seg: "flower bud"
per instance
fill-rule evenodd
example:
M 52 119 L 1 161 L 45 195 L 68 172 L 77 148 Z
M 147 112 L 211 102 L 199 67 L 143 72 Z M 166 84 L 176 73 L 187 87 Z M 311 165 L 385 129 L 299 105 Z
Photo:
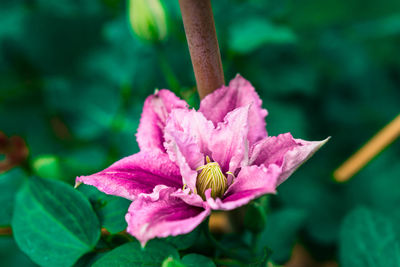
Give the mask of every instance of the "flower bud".
M 167 32 L 167 20 L 165 11 L 163 6 L 159 0 L 129 0 L 129 18 L 131 26 L 136 35 L 143 39 L 154 42 L 160 41 L 166 38 Z

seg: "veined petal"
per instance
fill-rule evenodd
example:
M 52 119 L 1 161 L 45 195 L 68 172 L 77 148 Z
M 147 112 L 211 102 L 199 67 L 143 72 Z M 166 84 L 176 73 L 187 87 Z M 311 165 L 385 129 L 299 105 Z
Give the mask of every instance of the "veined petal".
M 205 156 L 209 152 L 208 144 L 211 134 L 214 129 L 212 122 L 206 120 L 202 114 L 193 110 L 178 109 L 171 112 L 170 117 L 167 122 L 164 135 L 165 141 L 164 145 L 171 160 L 177 163 L 180 169 L 185 184 L 195 192 L 196 181 L 197 173 L 196 168 L 204 164 Z
M 163 89 L 148 97 L 145 101 L 138 130 L 136 135 L 137 141 L 141 151 L 158 149 L 165 152 L 164 145 L 163 147 L 164 140 L 163 131 L 169 114 L 173 109 L 178 108 L 187 109 L 187 103 L 179 98 L 173 93 L 167 90 Z
M 285 154 L 282 166 L 282 173 L 279 178 L 277 185 L 279 185 L 283 182 L 299 167 L 305 162 L 318 150 L 331 138 L 329 137 L 324 140 L 320 141 L 307 141 L 299 139 L 295 139 L 299 146 L 289 151 Z
M 263 165 L 261 166 L 248 166 L 242 167 L 237 177 L 222 198 L 213 199 L 210 195 L 210 189 L 206 194 L 207 202 L 213 210 L 231 210 L 246 204 L 253 199 L 254 199 L 265 194 L 275 193 L 275 191 L 278 179 L 281 173 L 281 168 L 274 164 L 271 164 L 268 168 Z
M 210 209 L 207 207 L 203 208 L 189 205 L 177 197 L 171 196 L 175 189 L 162 186 L 157 186 L 152 195 L 140 195 L 137 200 L 133 202 L 129 208 L 126 218 L 128 225 L 127 232 L 137 238 L 144 247 L 145 243 L 149 240 L 156 237 L 161 237 L 174 236 L 188 233 L 195 229 L 210 213 Z
M 92 175 L 77 177 L 76 181 L 95 186 L 101 191 L 107 194 L 120 196 L 128 199 L 133 200 L 141 193 L 149 193 L 153 192 L 154 187 L 158 185 L 165 185 L 170 187 L 179 188 L 183 187 L 182 180 L 178 166 L 170 160 L 167 154 L 156 151 L 152 153 L 142 152 L 123 158 L 104 170 Z
M 284 155 L 286 154 L 286 152 L 298 146 L 298 145 L 290 133 L 286 133 L 281 135 L 268 137 L 258 142 L 251 148 L 250 153 L 250 160 L 249 164 L 251 165 L 255 164 L 256 165 L 265 164 L 263 165 L 267 166 L 272 163 L 274 163 L 280 166 L 282 164 Z
M 248 116 L 250 105 L 242 107 L 238 108 L 233 111 L 228 113 L 223 123 L 219 123 L 216 130 L 214 131 L 210 141 L 210 149 L 211 147 L 213 161 L 218 162 L 224 174 L 228 171 L 234 173 L 237 168 L 247 164 L 248 158 L 248 143 L 247 139 L 248 127 Z
M 277 137 L 268 137 L 256 143 L 252 148 L 250 154 L 250 165 L 259 165 L 263 164 L 267 166 L 270 164 L 276 164 L 282 167 L 282 173 L 279 178 L 277 185 L 281 184 L 285 180 L 302 164 L 307 160 L 323 145 L 330 139 L 328 138 L 322 141 L 307 141 L 299 139 L 294 139 L 290 133 L 278 135 Z
M 237 108 L 251 104 L 249 112 L 249 129 L 248 136 L 249 144 L 251 145 L 267 136 L 265 118 L 268 114 L 267 110 L 262 108 L 262 101 L 252 85 L 246 80 L 238 74 L 230 83 L 228 87 L 224 86 L 221 88 L 206 96 L 201 102 L 199 111 L 203 113 L 206 118 L 210 120 L 216 125 L 220 122 L 222 122 L 227 114 Z
M 190 189 L 188 188 L 185 189 L 180 189 L 171 194 L 171 196 L 180 198 L 181 199 L 186 203 L 192 206 L 204 207 L 204 201 L 200 195 L 191 193 Z

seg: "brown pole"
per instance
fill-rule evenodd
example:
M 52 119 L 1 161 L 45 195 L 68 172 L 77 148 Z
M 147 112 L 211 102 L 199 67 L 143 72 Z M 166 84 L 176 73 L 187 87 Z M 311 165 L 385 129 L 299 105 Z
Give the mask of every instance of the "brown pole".
M 400 137 L 400 113 L 394 120 L 387 125 L 381 130 L 369 141 L 359 150 L 352 156 L 341 165 L 334 173 L 334 177 L 336 181 L 340 182 L 344 182 L 348 180 L 360 170 L 378 154 L 385 148 L 393 142 Z
M 190 53 L 195 76 L 197 85 L 197 89 L 201 99 L 218 88 L 225 84 L 224 77 L 219 48 L 216 33 L 214 21 L 211 4 L 211 0 L 179 0 L 185 31 Z

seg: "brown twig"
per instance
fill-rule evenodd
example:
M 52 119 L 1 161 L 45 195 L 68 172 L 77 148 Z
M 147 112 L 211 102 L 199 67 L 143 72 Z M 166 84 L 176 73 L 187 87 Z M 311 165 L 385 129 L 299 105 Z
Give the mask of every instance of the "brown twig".
M 11 227 L 0 227 L 0 236 L 10 236 L 12 235 L 12 231 Z
M 387 125 L 380 131 L 369 141 L 360 149 L 352 156 L 339 167 L 334 173 L 334 177 L 336 181 L 342 182 L 346 181 L 354 175 L 361 169 L 378 154 L 385 148 L 400 136 L 400 113 L 396 118 Z
M 224 85 L 224 77 L 221 59 L 215 27 L 211 4 L 211 0 L 179 0 L 185 31 L 190 53 L 195 76 L 197 85 L 197 89 L 201 99 L 218 88 Z

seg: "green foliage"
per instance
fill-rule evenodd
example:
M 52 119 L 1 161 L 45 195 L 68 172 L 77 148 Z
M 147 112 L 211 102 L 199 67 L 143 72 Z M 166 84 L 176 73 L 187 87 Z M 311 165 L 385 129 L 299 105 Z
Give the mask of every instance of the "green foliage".
M 297 236 L 299 231 L 305 222 L 306 215 L 304 211 L 302 210 L 287 208 L 289 209 L 284 209 L 273 212 L 268 215 L 267 225 L 264 230 L 260 235 L 260 240 L 258 245 L 258 249 L 261 250 L 268 246 L 272 251 L 271 259 L 275 262 L 280 263 L 285 263 L 289 258 Z
M 377 252 L 386 239 L 393 246 L 380 253 L 390 259 L 397 260 L 394 248 L 398 242 L 390 238 L 394 232 L 400 240 L 399 183 L 400 142 L 395 142 L 349 182 L 340 185 L 332 180 L 332 173 L 341 163 L 398 114 L 400 94 L 400 59 L 398 55 L 400 2 L 396 0 L 325 0 L 290 1 L 286 0 L 219 0 L 212 2 L 226 81 L 240 73 L 254 85 L 268 111 L 267 128 L 270 136 L 290 131 L 296 138 L 315 140 L 331 136 L 331 141 L 314 157 L 278 188 L 278 194 L 271 197 L 266 216 L 257 206 L 250 206 L 245 221 L 246 230 L 230 235 L 217 236 L 223 247 L 246 258 L 252 258 L 255 244 L 258 255 L 264 255 L 266 246 L 273 251 L 270 258 L 277 263 L 283 263 L 289 258 L 294 243 L 299 242 L 318 260 L 336 260 L 338 250 L 343 266 L 375 261 L 377 266 L 386 264 Z M 130 241 L 121 231 L 127 227 L 123 216 L 130 201 L 106 195 L 84 186 L 72 191 L 75 177 L 100 171 L 116 160 L 137 152 L 138 148 L 134 135 L 138 126 L 144 99 L 157 88 L 169 88 L 195 108 L 199 102 L 180 13 L 178 1 L 161 1 L 163 15 L 142 18 L 139 36 L 132 31 L 128 16 L 129 2 L 116 0 L 60 1 L 31 0 L 19 1 L 0 0 L 0 132 L 23 137 L 29 148 L 28 162 L 0 175 L 0 226 L 8 226 L 15 211 L 13 224 L 19 224 L 13 231 L 18 245 L 28 256 L 41 265 L 51 265 L 41 261 L 64 257 L 52 265 L 71 265 L 80 257 L 78 266 L 89 265 L 108 250 Z M 199 253 L 217 259 L 225 254 L 219 249 L 212 247 L 198 229 L 187 235 L 166 238 L 167 246 L 181 251 L 181 256 L 173 255 L 170 262 L 187 265 L 184 254 Z M 10 237 L 1 237 L 0 266 L 28 266 L 32 264 L 17 247 Z M 97 241 L 100 226 L 109 230 L 112 234 Z M 70 231 L 61 225 L 74 225 L 65 220 L 79 221 L 79 227 Z M 25 173 L 47 179 L 30 179 L 25 187 Z M 351 214 L 347 214 L 360 204 L 369 208 Z M 368 233 L 360 235 L 366 225 L 360 218 L 370 222 Z M 163 255 L 156 261 L 159 265 L 171 255 Z M 78 205 L 81 211 L 61 212 Z M 49 180 L 60 180 L 67 182 L 69 186 Z M 83 242 L 85 233 L 92 236 Z M 73 243 L 71 250 L 63 245 Z M 255 234 L 261 231 L 258 243 Z M 14 206 L 15 194 L 19 208 Z M 360 250 L 360 244 L 369 250 Z M 151 42 L 142 41 L 150 36 Z M 89 199 L 91 206 L 79 190 Z M 63 248 L 61 253 L 52 251 Z
M 25 174 L 20 168 L 15 168 L 7 172 L 0 174 L 0 202 L 2 206 L 0 210 L 0 226 L 10 225 L 13 211 L 14 207 L 14 202 L 15 196 L 18 190 L 23 183 L 25 178 Z
M 38 266 L 35 264 L 20 250 L 12 237 L 1 237 L 0 240 L 0 258 L 2 266 L 20 266 L 29 267 Z
M 36 263 L 43 266 L 70 266 L 75 262 L 84 254 L 92 250 L 95 246 L 99 238 L 100 230 L 98 220 L 88 201 L 78 192 L 71 187 L 61 182 L 31 177 L 28 183 L 18 194 L 16 198 L 12 223 L 12 227 L 15 239 L 19 247 Z
M 214 262 L 210 259 L 202 255 L 198 254 L 186 254 L 182 259 L 182 263 L 187 267 L 195 267 L 199 266 L 206 267 L 215 267 L 215 266 Z
M 260 17 L 261 18 L 254 17 L 243 22 L 239 21 L 231 26 L 230 31 L 230 37 L 229 42 L 231 50 L 243 54 L 251 52 L 265 45 L 272 44 L 290 44 L 296 42 L 296 36 L 289 27 L 283 26 L 274 25 L 269 21 L 264 18 Z
M 125 215 L 131 202 L 131 201 L 120 197 L 109 195 L 99 191 L 95 187 L 82 184 L 78 187 L 78 191 L 80 191 L 88 198 L 92 205 L 99 218 L 101 225 L 107 229 L 112 234 L 120 232 L 126 229 L 127 225 L 125 219 Z
M 95 262 L 94 267 L 111 266 L 133 266 L 161 266 L 165 258 L 170 257 L 174 259 L 179 259 L 179 255 L 177 251 L 173 247 L 162 241 L 158 240 L 153 240 L 148 243 L 143 250 L 138 242 L 131 242 L 123 245 L 109 252 L 97 261 Z
M 162 267 L 214 267 L 216 266 L 212 260 L 207 257 L 203 256 L 203 255 L 191 253 L 186 255 L 180 260 L 169 257 L 164 260 L 162 264 Z
M 262 231 L 265 227 L 267 219 L 266 208 L 263 204 L 258 202 L 254 201 L 248 205 L 247 208 L 244 220 L 244 224 L 246 228 L 255 233 L 258 233 Z
M 165 238 L 164 240 L 172 245 L 177 249 L 179 250 L 183 250 L 188 248 L 192 246 L 198 239 L 200 236 L 201 230 L 199 227 L 189 233 L 184 235 L 172 236 Z
M 392 225 L 389 219 L 374 211 L 366 208 L 357 208 L 348 214 L 345 218 L 341 227 L 340 238 L 340 262 L 343 267 L 352 266 L 356 267 L 361 266 L 400 266 L 400 244 Z

